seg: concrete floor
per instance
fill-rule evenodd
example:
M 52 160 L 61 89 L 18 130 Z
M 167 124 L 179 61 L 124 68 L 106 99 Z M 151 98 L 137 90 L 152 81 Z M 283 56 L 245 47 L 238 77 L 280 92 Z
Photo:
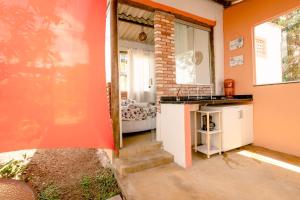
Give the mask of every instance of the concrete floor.
M 135 145 L 142 145 L 140 144 L 151 142 L 155 140 L 155 130 L 151 131 L 147 131 L 143 132 L 131 133 L 123 135 L 123 141 L 124 147 L 127 147 Z
M 291 156 L 257 147 L 247 146 L 247 147 L 220 155 L 212 156 L 209 160 L 199 153 L 193 155 L 193 166 L 187 169 L 183 169 L 174 163 L 131 174 L 120 179 L 121 185 L 125 193 L 129 200 L 187 200 L 191 199 L 218 200 L 278 200 L 295 200 L 300 198 L 300 158 Z M 255 158 L 251 157 L 254 152 Z

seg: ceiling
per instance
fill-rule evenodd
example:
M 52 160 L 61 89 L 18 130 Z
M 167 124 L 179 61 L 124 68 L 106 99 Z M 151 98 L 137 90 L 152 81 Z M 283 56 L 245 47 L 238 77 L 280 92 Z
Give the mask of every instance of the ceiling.
M 211 0 L 222 5 L 226 8 L 241 2 L 245 0 Z
M 150 44 L 154 44 L 154 28 L 153 30 L 154 22 L 154 13 L 148 10 L 145 10 L 125 4 L 121 3 L 118 4 L 118 8 L 119 30 L 118 28 L 119 34 L 119 38 L 123 40 L 135 41 L 136 42 L 142 42 L 137 38 L 139 37 L 139 33 L 141 33 L 143 26 L 143 30 L 147 35 L 147 39 L 142 43 Z M 245 0 L 210 0 L 222 5 L 226 8 L 241 2 Z
M 139 34 L 142 31 L 141 26 L 135 24 L 131 24 L 126 22 L 120 21 L 119 24 L 119 38 L 122 40 L 127 40 L 131 41 L 140 42 L 138 38 Z M 142 43 L 150 44 L 154 44 L 154 28 L 144 27 L 144 31 L 147 35 L 147 39 Z
M 147 34 L 147 39 L 142 43 L 150 44 L 154 44 L 154 31 L 153 27 L 154 22 L 153 20 L 154 16 L 153 12 L 141 9 L 124 4 L 119 4 L 118 7 L 118 15 L 119 23 L 118 27 L 119 34 L 119 38 L 123 40 L 127 40 L 131 41 L 140 42 L 138 38 L 139 34 L 142 30 Z

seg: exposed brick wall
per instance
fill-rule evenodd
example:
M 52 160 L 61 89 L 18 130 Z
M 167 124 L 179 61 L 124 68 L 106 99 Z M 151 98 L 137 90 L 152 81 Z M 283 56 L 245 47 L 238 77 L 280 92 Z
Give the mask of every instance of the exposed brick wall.
M 154 29 L 155 51 L 155 63 L 156 85 L 156 92 L 158 109 L 159 113 L 160 111 L 159 101 L 161 96 L 176 96 L 178 89 L 181 89 L 180 95 L 188 95 L 188 89 L 191 95 L 197 95 L 197 88 L 199 88 L 199 95 L 210 95 L 210 86 L 182 85 L 176 84 L 176 75 L 175 52 L 175 19 L 174 15 L 166 13 L 159 11 L 155 11 L 154 16 Z

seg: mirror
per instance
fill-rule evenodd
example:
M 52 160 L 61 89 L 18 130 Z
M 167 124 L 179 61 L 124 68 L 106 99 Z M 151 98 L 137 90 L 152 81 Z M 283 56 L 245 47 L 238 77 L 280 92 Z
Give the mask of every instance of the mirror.
M 194 26 L 185 24 L 181 22 L 175 22 L 175 48 L 176 70 L 176 84 L 202 85 L 212 85 L 212 73 L 210 49 L 211 48 L 210 41 L 210 30 L 207 28 L 201 29 Z

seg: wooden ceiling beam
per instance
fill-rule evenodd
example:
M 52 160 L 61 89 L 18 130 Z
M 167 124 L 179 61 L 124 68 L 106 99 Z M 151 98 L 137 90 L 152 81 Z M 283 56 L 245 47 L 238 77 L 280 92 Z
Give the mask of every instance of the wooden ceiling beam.
M 232 2 L 233 1 L 227 0 L 211 0 L 222 5 L 226 8 L 230 6 L 231 6 Z
M 143 23 L 136 21 L 126 19 L 120 18 L 118 18 L 118 20 L 124 22 L 137 25 L 146 27 L 150 28 L 154 28 L 154 25 L 151 25 Z
M 241 2 L 245 0 L 210 0 L 213 1 L 224 6 L 224 8 L 227 8 L 233 5 Z

